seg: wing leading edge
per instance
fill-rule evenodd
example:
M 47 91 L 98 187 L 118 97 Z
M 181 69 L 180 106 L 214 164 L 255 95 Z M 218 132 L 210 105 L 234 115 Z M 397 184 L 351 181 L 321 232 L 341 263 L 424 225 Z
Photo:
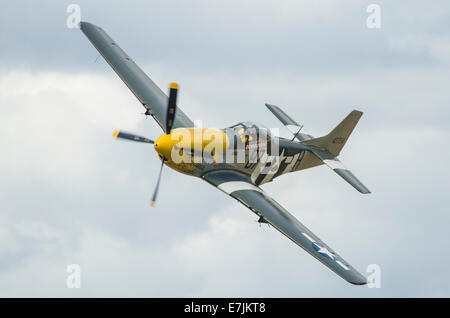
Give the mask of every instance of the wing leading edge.
M 86 22 L 81 22 L 80 27 L 82 31 L 98 51 L 100 53 L 147 110 L 147 114 L 152 115 L 164 131 L 167 113 L 167 103 L 168 97 L 139 67 L 117 44 L 103 29 L 93 24 Z M 186 127 L 194 127 L 193 123 L 178 107 L 175 117 L 173 128 Z
M 367 283 L 366 278 L 362 275 L 316 236 L 301 223 L 291 214 L 274 200 L 267 195 L 262 189 L 253 184 L 248 176 L 237 171 L 223 170 L 210 172 L 205 174 L 202 178 L 222 191 L 239 201 L 305 250 L 344 279 L 353 284 L 362 285 Z

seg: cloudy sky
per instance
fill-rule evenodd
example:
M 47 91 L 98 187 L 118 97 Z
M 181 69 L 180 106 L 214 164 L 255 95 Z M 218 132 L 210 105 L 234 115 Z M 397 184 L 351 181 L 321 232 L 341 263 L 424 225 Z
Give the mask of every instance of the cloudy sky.
M 163 90 L 172 80 L 180 83 L 179 103 L 186 114 L 210 127 L 225 127 L 246 119 L 261 122 L 270 127 L 282 127 L 263 104 L 267 102 L 279 105 L 317 136 L 324 135 L 354 108 L 365 113 L 340 158 L 373 192 L 362 196 L 325 166 L 286 175 L 262 187 L 363 274 L 371 263 L 381 267 L 381 289 L 351 286 L 274 229 L 257 225 L 254 213 L 202 181 L 165 169 L 156 209 L 148 206 L 160 164 L 152 147 L 112 140 L 112 132 L 119 128 L 154 138 L 162 133 L 156 122 L 143 116 L 143 108 L 79 30 L 66 28 L 68 1 L 16 1 L 2 3 L 0 14 L 0 150 L 0 297 L 22 296 L 231 297 L 302 297 L 306 296 L 347 297 L 450 296 L 449 178 L 450 98 L 450 6 L 448 1 L 208 1 L 127 1 L 79 1 L 82 19 L 100 25 Z M 367 29 L 367 6 L 373 3 L 381 6 L 381 29 Z M 81 265 L 81 289 L 69 289 L 66 285 L 68 264 Z

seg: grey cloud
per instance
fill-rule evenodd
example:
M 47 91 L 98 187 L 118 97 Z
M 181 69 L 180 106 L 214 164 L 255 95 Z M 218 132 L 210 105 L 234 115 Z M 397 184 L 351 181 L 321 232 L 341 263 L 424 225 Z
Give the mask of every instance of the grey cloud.
M 382 2 L 382 29 L 370 30 L 366 28 L 367 6 L 371 1 L 353 1 L 343 5 L 329 0 L 320 6 L 307 2 L 289 1 L 269 3 L 232 1 L 213 4 L 205 1 L 131 2 L 125 7 L 120 2 L 102 1 L 77 1 L 81 7 L 83 19 L 101 25 L 139 64 L 154 63 L 164 64 L 165 68 L 191 73 L 233 73 L 237 71 L 258 75 L 284 73 L 329 74 L 358 73 L 375 69 L 398 69 L 448 66 L 448 60 L 442 60 L 434 53 L 440 41 L 445 43 L 446 35 L 442 30 L 448 29 L 448 12 L 439 8 L 446 7 L 446 2 L 429 4 L 419 1 L 407 4 Z M 14 67 L 69 70 L 78 69 L 97 69 L 92 63 L 97 55 L 92 48 L 87 47 L 86 40 L 80 33 L 65 26 L 67 1 L 56 4 L 51 1 L 38 2 L 24 1 L 3 5 L 0 36 L 8 44 L 0 55 L 4 69 Z
M 118 127 L 155 138 L 162 132 L 151 119 L 145 120 L 138 102 L 101 58 L 95 64 L 96 52 L 79 31 L 65 29 L 66 4 L 5 3 L 1 15 L 1 40 L 8 45 L 1 51 L 0 94 L 0 133 L 8 138 L 0 139 L 0 202 L 0 296 L 285 296 L 289 297 L 312 296 L 448 296 L 448 216 L 449 161 L 448 64 L 445 40 L 448 21 L 444 3 L 432 5 L 417 1 L 408 3 L 407 9 L 402 4 L 382 2 L 383 28 L 379 31 L 365 29 L 366 2 L 323 6 L 287 3 L 254 6 L 251 1 L 233 10 L 235 4 L 212 5 L 201 2 L 174 2 L 124 7 L 115 2 L 80 2 L 83 18 L 103 26 L 161 87 L 175 79 L 181 84 L 180 105 L 194 119 L 203 119 L 205 126 L 223 127 L 244 120 L 256 120 L 274 128 L 281 125 L 264 107 L 264 101 L 278 104 L 317 135 L 326 133 L 355 107 L 366 112 L 342 154 L 342 160 L 373 192 L 363 197 L 324 166 L 283 176 L 263 188 L 352 264 L 363 272 L 371 262 L 382 267 L 382 289 L 350 286 L 272 228 L 260 227 L 247 209 L 200 180 L 165 169 L 157 209 L 149 209 L 148 202 L 154 186 L 159 162 L 151 147 L 111 141 L 111 134 Z M 78 262 L 82 267 L 82 289 L 73 291 L 65 287 L 66 265 Z M 167 13 L 174 13 L 170 24 L 167 20 Z

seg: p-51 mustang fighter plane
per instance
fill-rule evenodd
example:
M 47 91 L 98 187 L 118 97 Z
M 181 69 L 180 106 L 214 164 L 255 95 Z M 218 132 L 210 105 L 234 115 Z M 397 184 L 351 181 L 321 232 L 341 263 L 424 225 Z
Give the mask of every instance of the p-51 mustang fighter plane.
M 337 158 L 339 154 L 363 113 L 354 110 L 326 136 L 316 138 L 304 132 L 299 124 L 278 107 L 274 105 L 266 104 L 268 108 L 293 134 L 292 140 L 274 136 L 263 126 L 255 123 L 245 122 L 223 129 L 199 128 L 176 105 L 178 86 L 175 82 L 171 84 L 168 98 L 154 83 L 116 43 L 98 26 L 82 21 L 80 27 L 82 31 L 146 109 L 146 115 L 152 116 L 161 127 L 165 133 L 154 140 L 116 130 L 114 137 L 153 145 L 162 163 L 151 204 L 155 204 L 163 167 L 166 165 L 180 172 L 201 178 L 237 200 L 256 214 L 260 223 L 268 223 L 278 230 L 321 262 L 350 283 L 359 285 L 366 284 L 366 278 L 362 275 L 302 224 L 291 214 L 262 190 L 259 186 L 283 174 L 325 164 L 361 193 L 371 193 Z

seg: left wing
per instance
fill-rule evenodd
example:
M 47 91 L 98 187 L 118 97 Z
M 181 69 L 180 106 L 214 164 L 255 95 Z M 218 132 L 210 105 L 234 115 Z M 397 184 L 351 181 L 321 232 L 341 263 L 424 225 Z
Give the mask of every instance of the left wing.
M 147 110 L 146 114 L 151 115 L 166 133 L 167 101 L 168 97 L 119 46 L 103 29 L 93 24 L 86 22 L 80 22 L 80 26 L 81 30 L 93 45 L 128 87 Z M 194 127 L 194 124 L 189 117 L 186 116 L 182 110 L 178 108 L 176 112 L 174 122 L 172 128 L 187 127 Z
M 262 189 L 253 184 L 248 176 L 240 172 L 229 170 L 219 170 L 210 172 L 202 176 L 203 179 L 242 203 L 259 216 L 266 222 L 270 224 L 340 276 L 352 284 L 361 285 L 367 283 L 367 279 L 350 265 L 335 252 L 310 231 L 291 214 L 274 200 L 267 195 Z

